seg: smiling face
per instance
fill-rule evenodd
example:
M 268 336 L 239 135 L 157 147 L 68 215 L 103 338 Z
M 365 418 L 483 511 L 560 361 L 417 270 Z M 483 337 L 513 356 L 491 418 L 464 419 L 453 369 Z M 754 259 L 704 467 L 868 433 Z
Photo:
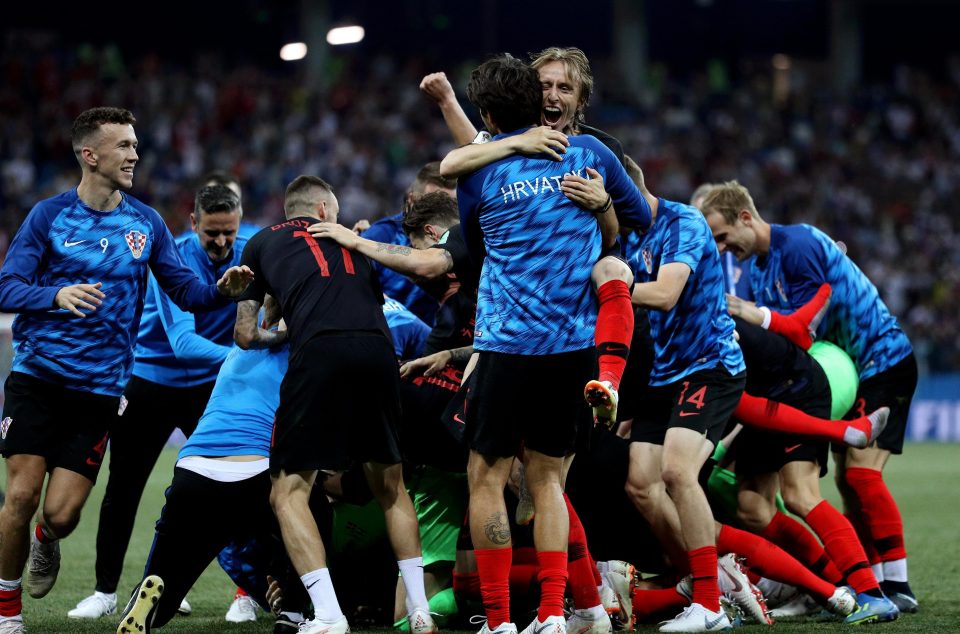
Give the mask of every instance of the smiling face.
M 718 248 L 721 253 L 728 251 L 740 261 L 746 260 L 758 252 L 758 238 L 753 221 L 753 217 L 748 210 L 742 210 L 733 224 L 729 224 L 721 213 L 710 213 L 705 217 L 710 227 Z
M 543 93 L 543 105 L 541 113 L 541 124 L 558 131 L 568 132 L 574 121 L 578 110 L 581 106 L 582 97 L 580 88 L 573 80 L 564 61 L 551 61 L 541 66 L 538 71 Z
M 132 188 L 134 168 L 139 159 L 137 152 L 138 141 L 132 125 L 108 123 L 101 126 L 92 144 L 88 146 L 95 161 L 92 171 L 109 182 L 113 189 L 119 189 L 128 190 Z
M 192 225 L 199 238 L 202 247 L 212 262 L 218 263 L 228 259 L 231 254 L 236 238 L 240 220 L 240 214 L 238 210 L 227 211 L 204 212 L 197 219 L 196 214 L 191 214 Z

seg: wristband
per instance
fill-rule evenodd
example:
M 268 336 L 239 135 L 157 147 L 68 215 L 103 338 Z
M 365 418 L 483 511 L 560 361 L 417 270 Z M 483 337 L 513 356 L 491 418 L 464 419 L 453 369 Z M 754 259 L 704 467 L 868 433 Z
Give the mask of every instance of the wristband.
M 597 209 L 593 210 L 593 213 L 599 213 L 597 214 L 608 212 L 612 206 L 612 198 L 609 193 L 607 200 L 602 208 Z
M 764 306 L 759 308 L 763 315 L 763 320 L 761 326 L 764 329 L 769 329 L 772 319 L 771 312 L 769 308 Z

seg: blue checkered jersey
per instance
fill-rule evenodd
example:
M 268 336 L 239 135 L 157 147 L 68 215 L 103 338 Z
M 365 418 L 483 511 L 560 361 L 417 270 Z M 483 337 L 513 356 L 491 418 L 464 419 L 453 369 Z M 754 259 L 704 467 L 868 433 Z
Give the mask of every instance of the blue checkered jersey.
M 192 456 L 219 457 L 241 455 L 254 455 L 269 456 L 274 416 L 280 400 L 280 386 L 288 366 L 289 346 L 285 344 L 277 347 L 259 350 L 243 350 L 235 346 L 230 351 L 221 367 L 208 403 L 196 429 L 180 450 L 177 460 Z
M 172 387 L 187 387 L 215 381 L 220 366 L 233 345 L 233 331 L 236 318 L 236 309 L 233 303 L 213 311 L 194 314 L 180 310 L 160 288 L 154 276 L 150 275 L 135 351 L 134 375 L 153 382 Z M 247 239 L 241 236 L 236 239 L 230 257 L 220 264 L 213 263 L 204 250 L 196 233 L 192 232 L 177 239 L 176 244 L 182 259 L 204 283 L 215 284 L 228 268 L 239 265 L 242 251 Z
M 791 225 L 771 224 L 770 248 L 766 255 L 756 257 L 750 271 L 753 294 L 758 304 L 786 314 L 792 313 L 811 299 L 823 282 L 829 283 L 833 289 L 827 312 L 817 331 L 817 337 L 834 343 L 846 351 L 857 366 L 861 381 L 893 366 L 913 352 L 909 340 L 880 297 L 877 289 L 866 276 L 829 236 L 814 227 L 805 224 Z
M 649 385 L 656 386 L 673 383 L 696 371 L 711 368 L 721 364 L 733 375 L 745 370 L 743 355 L 734 337 L 735 324 L 726 309 L 724 272 L 712 233 L 702 213 L 694 207 L 676 202 L 659 199 L 657 215 L 651 229 L 644 235 L 631 263 L 637 283 L 654 282 L 662 265 L 678 262 L 688 265 L 691 273 L 677 302 L 669 311 L 647 310 L 655 349 L 655 356 Z
M 203 284 L 181 259 L 174 240 L 157 211 L 126 194 L 117 208 L 108 212 L 95 210 L 81 202 L 75 189 L 38 203 L 31 211 L 12 242 L 0 274 L 0 311 L 18 313 L 13 326 L 15 353 L 12 369 L 73 389 L 108 395 L 120 395 L 130 377 L 149 269 L 174 302 L 186 310 L 204 310 L 229 304 L 230 300 L 221 296 L 213 285 Z M 100 308 L 81 319 L 55 305 L 55 296 L 62 286 L 100 282 L 106 296 Z
M 474 340 L 474 349 L 528 355 L 544 355 L 578 350 L 593 346 L 597 307 L 590 281 L 591 268 L 600 255 L 601 239 L 596 219 L 564 196 L 559 187 L 564 174 L 570 172 L 586 177 L 587 166 L 599 170 L 618 214 L 632 225 L 644 228 L 650 224 L 650 207 L 612 152 L 591 135 L 572 136 L 562 162 L 538 157 L 511 156 L 492 163 L 458 180 L 458 200 L 464 236 L 475 262 L 483 257 Z
M 439 303 L 409 278 L 386 267 L 375 261 L 370 261 L 378 276 L 385 295 L 395 299 L 406 307 L 428 325 L 433 325 Z M 410 246 L 410 242 L 402 227 L 403 213 L 379 220 L 363 233 L 363 237 L 381 243 Z
M 399 360 L 412 360 L 420 357 L 430 332 L 431 328 L 410 311 L 401 303 L 389 297 L 385 297 L 385 301 L 382 308 L 392 335 L 396 355 Z
M 727 251 L 720 256 L 723 263 L 726 281 L 726 292 L 743 299 L 752 301 L 753 297 L 750 281 L 749 270 L 752 258 L 744 262 L 740 262 L 731 252 Z

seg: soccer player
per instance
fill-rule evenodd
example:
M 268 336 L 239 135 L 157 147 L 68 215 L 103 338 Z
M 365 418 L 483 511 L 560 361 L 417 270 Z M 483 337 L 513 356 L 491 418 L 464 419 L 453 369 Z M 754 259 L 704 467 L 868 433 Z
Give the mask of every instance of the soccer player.
M 436 632 L 424 591 L 423 568 L 416 516 L 403 482 L 396 428 L 399 417 L 399 375 L 389 332 L 382 310 L 383 294 L 370 262 L 363 256 L 349 252 L 331 240 L 316 240 L 306 229 L 315 222 L 336 222 L 340 205 L 329 184 L 316 176 L 299 176 L 287 186 L 284 204 L 287 221 L 262 230 L 248 242 L 243 258 L 257 276 L 238 305 L 235 339 L 242 348 L 270 346 L 273 337 L 256 327 L 256 316 L 266 292 L 278 299 L 291 333 L 290 367 L 282 385 L 270 459 L 272 486 L 271 501 L 281 527 L 284 543 L 314 605 L 315 617 L 301 626 L 301 634 L 343 634 L 350 629 L 339 606 L 326 563 L 324 546 L 308 505 L 309 495 L 319 469 L 342 470 L 353 460 L 363 463 L 368 483 L 385 514 L 388 532 L 406 589 L 408 617 L 413 634 Z M 351 400 L 342 396 L 354 390 L 356 377 L 364 377 L 365 397 Z
M 830 304 L 816 334 L 844 349 L 856 365 L 860 380 L 856 402 L 846 418 L 855 418 L 884 406 L 891 408 L 887 424 L 874 445 L 862 449 L 834 446 L 837 469 L 835 476 L 854 526 L 863 531 L 860 536 L 868 555 L 875 551 L 882 565 L 874 566 L 875 575 L 892 602 L 862 594 L 860 608 L 874 612 L 879 619 L 895 618 L 896 610 L 915 611 L 918 606 L 907 580 L 906 553 L 900 512 L 882 477 L 882 470 L 891 455 L 901 454 L 910 405 L 917 382 L 917 366 L 910 342 L 879 296 L 876 287 L 830 237 L 812 226 L 769 224 L 762 219 L 748 190 L 734 180 L 715 187 L 705 198 L 702 209 L 720 249 L 732 252 L 740 261 L 757 255 L 750 267 L 751 283 L 758 307 L 746 302 L 730 302 L 731 312 L 776 331 L 827 282 L 833 288 Z
M 713 516 L 697 476 L 723 431 L 741 396 L 745 381 L 745 366 L 724 301 L 723 273 L 718 252 L 703 216 L 694 207 L 653 197 L 643 183 L 641 174 L 638 185 L 654 211 L 654 224 L 641 240 L 634 265 L 638 282 L 633 291 L 633 303 L 647 308 L 656 352 L 650 380 L 631 430 L 630 467 L 626 490 L 673 558 L 686 556 L 693 576 L 693 603 L 660 629 L 664 632 L 715 631 L 729 627 L 729 620 L 720 607 L 717 582 L 717 555 Z
M 608 147 L 622 164 L 626 162 L 621 144 L 613 137 L 584 123 L 584 112 L 593 90 L 593 79 L 588 59 L 581 49 L 550 47 L 532 56 L 531 66 L 537 70 L 542 90 L 540 121 L 543 127 L 533 129 L 522 135 L 514 135 L 489 143 L 475 143 L 452 152 L 441 162 L 441 174 L 459 176 L 518 152 L 530 155 L 543 153 L 559 161 L 569 142 L 568 136 L 591 135 Z M 584 395 L 594 409 L 596 416 L 605 420 L 616 420 L 619 385 L 627 362 L 634 325 L 634 310 L 630 301 L 630 288 L 634 280 L 632 271 L 622 258 L 617 240 L 618 215 L 602 212 L 598 217 L 604 242 L 604 249 L 593 270 L 592 279 L 599 303 L 595 345 L 597 350 L 599 375 L 585 386 Z M 462 141 L 470 122 L 460 109 L 461 118 L 455 115 L 451 102 L 456 102 L 452 89 L 441 73 L 426 77 L 421 87 L 437 101 L 456 140 Z M 608 206 L 601 206 L 604 211 L 617 210 L 612 199 L 607 199 Z
M 287 369 L 288 347 L 284 344 L 287 334 L 283 329 L 276 330 L 281 315 L 275 301 L 266 298 L 263 327 L 275 333 L 275 346 L 261 350 L 242 350 L 233 346 L 216 377 L 216 384 L 195 431 L 180 450 L 165 505 L 160 515 L 142 580 L 135 588 L 120 620 L 118 634 L 138 633 L 163 626 L 174 616 L 187 592 L 219 552 L 230 543 L 257 539 L 270 544 L 270 535 L 278 532 L 269 504 L 270 481 L 268 471 L 268 460 L 273 418 L 279 401 L 280 383 Z M 218 519 L 198 532 L 195 517 L 198 508 L 203 508 Z M 289 608 L 295 593 L 288 588 L 285 599 Z M 286 558 L 281 548 L 275 555 L 282 561 Z M 255 597 L 262 605 L 265 597 Z
M 120 416 L 111 427 L 109 477 L 100 510 L 96 544 L 96 592 L 84 599 L 67 615 L 72 618 L 97 618 L 115 613 L 117 602 L 116 593 L 141 496 L 158 457 L 171 433 L 178 428 L 188 437 L 194 430 L 212 391 L 220 366 L 232 347 L 236 309 L 232 304 L 197 316 L 180 310 L 162 290 L 151 275 L 137 340 L 132 377 L 124 390 L 123 399 L 126 404 Z M 246 239 L 237 237 L 240 220 L 239 197 L 224 185 L 202 187 L 196 194 L 194 212 L 190 215 L 193 232 L 175 241 L 180 257 L 204 282 L 213 283 L 230 267 L 238 265 Z
M 479 356 L 465 418 L 471 451 L 468 466 L 471 529 L 487 620 L 481 632 L 516 632 L 516 626 L 509 622 L 509 576 L 512 548 L 503 495 L 513 457 L 523 441 L 526 478 L 537 509 L 534 537 L 540 569 L 541 601 L 537 616 L 528 627 L 528 632 L 562 634 L 566 628 L 562 610 L 567 574 L 568 516 L 561 485 L 563 459 L 573 447 L 578 425 L 589 425 L 589 412 L 577 396 L 592 372 L 594 357 L 595 304 L 590 291 L 590 272 L 600 253 L 600 232 L 596 220 L 565 197 L 559 187 L 566 171 L 584 174 L 589 167 L 605 177 L 613 204 L 639 227 L 649 223 L 649 208 L 615 157 L 603 144 L 588 136 L 572 138 L 563 164 L 547 158 L 508 156 L 459 179 L 458 192 L 462 231 L 475 262 L 486 256 L 481 275 L 474 344 Z M 490 131 L 503 139 L 523 132 L 539 120 L 543 96 L 536 70 L 509 56 L 489 60 L 473 71 L 467 93 Z M 548 392 L 558 396 L 545 401 L 528 395 Z
M 403 228 L 403 221 L 405 213 L 417 198 L 428 193 L 442 191 L 454 197 L 456 184 L 455 179 L 446 178 L 440 175 L 438 162 L 431 162 L 422 167 L 406 193 L 403 203 L 403 211 L 373 223 L 363 234 L 372 241 L 409 247 L 410 242 Z M 411 280 L 375 262 L 374 267 L 380 279 L 384 293 L 402 303 L 429 325 L 433 325 L 437 304 L 436 300 Z
M 131 188 L 138 157 L 133 114 L 120 108 L 96 108 L 83 112 L 72 125 L 72 146 L 83 173 L 78 187 L 36 204 L 17 234 L 0 271 L 0 311 L 18 313 L 13 326 L 16 353 L 6 385 L 0 449 L 7 462 L 7 500 L 0 512 L 0 633 L 22 632 L 21 575 L 29 552 L 28 590 L 36 599 L 47 594 L 55 582 L 60 562 L 58 540 L 73 532 L 100 467 L 107 444 L 108 431 L 121 405 L 120 395 L 130 377 L 149 270 L 162 288 L 183 310 L 207 310 L 224 306 L 244 289 L 250 278 L 250 270 L 231 266 L 215 284 L 204 284 L 181 260 L 172 236 L 158 213 L 125 192 Z M 48 472 L 44 503 L 31 534 L 31 519 L 38 506 Z
M 741 432 L 728 454 L 736 460 L 740 484 L 738 518 L 743 525 L 792 554 L 822 577 L 836 585 L 843 579 L 860 595 L 865 594 L 879 598 L 882 594 L 852 524 L 820 495 L 819 480 L 827 471 L 827 442 L 792 435 L 768 433 L 748 427 Z M 737 332 L 748 370 L 746 390 L 755 395 L 765 396 L 796 407 L 812 415 L 826 417 L 831 413 L 831 391 L 826 371 L 811 356 L 783 337 L 737 318 Z M 774 497 L 781 488 L 787 509 L 805 521 L 821 540 L 822 546 L 804 526 L 777 510 Z M 845 618 L 849 624 L 875 620 L 876 614 L 859 609 Z M 771 404 L 770 415 L 776 415 L 774 409 L 779 405 Z

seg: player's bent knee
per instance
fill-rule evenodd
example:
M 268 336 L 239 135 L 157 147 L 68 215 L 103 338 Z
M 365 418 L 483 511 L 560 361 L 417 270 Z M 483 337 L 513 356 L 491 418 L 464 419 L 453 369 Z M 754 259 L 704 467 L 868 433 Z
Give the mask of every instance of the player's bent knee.
M 595 285 L 598 287 L 609 281 L 618 280 L 625 282 L 628 286 L 633 283 L 633 276 L 632 272 L 625 262 L 613 256 L 608 256 L 603 258 L 595 264 L 592 270 L 591 277 Z
M 40 503 L 40 498 L 41 492 L 39 488 L 35 489 L 30 488 L 26 489 L 10 489 L 6 492 L 6 496 L 2 511 L 12 516 L 16 524 L 26 524 L 30 522 Z

